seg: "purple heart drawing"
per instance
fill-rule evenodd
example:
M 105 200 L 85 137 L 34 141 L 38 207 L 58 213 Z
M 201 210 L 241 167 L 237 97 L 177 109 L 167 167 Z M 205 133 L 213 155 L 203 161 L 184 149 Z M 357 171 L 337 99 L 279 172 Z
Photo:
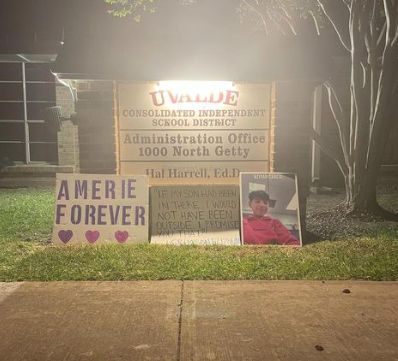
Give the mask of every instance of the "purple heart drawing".
M 73 234 L 72 230 L 60 230 L 58 233 L 58 235 L 61 241 L 65 244 L 67 244 L 70 240 L 72 238 Z
M 127 239 L 129 235 L 130 234 L 126 231 L 117 231 L 116 233 L 115 231 L 115 236 L 116 240 L 120 243 L 122 243 L 126 242 Z
M 94 231 L 88 230 L 87 232 L 86 230 L 85 236 L 88 242 L 92 244 L 93 243 L 95 243 L 98 239 L 100 235 L 99 231 Z

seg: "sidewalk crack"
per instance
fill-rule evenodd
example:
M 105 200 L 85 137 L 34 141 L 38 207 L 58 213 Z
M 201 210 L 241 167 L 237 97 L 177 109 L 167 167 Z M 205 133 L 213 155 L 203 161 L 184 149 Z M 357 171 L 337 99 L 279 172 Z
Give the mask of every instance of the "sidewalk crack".
M 181 359 L 181 343 L 182 323 L 183 311 L 184 291 L 184 281 L 182 281 L 181 289 L 181 293 L 179 306 L 178 325 L 178 337 L 177 350 L 177 354 L 176 361 L 180 361 Z

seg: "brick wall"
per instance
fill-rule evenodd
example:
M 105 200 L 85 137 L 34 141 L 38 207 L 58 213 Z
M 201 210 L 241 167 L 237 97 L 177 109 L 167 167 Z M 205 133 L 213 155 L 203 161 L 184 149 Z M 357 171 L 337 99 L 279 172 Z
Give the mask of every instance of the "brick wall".
M 80 167 L 81 173 L 96 174 L 118 174 L 119 154 L 117 140 L 116 93 L 116 87 L 114 83 L 109 81 L 78 81 L 76 85 L 77 103 L 76 108 L 77 118 L 77 122 L 79 129 L 79 145 Z
M 56 104 L 61 107 L 61 117 L 65 119 L 61 122 L 61 130 L 57 133 L 58 149 L 58 165 L 63 166 L 74 166 L 77 172 L 79 169 L 79 150 L 78 131 L 78 127 L 71 122 L 70 119 L 75 113 L 75 102 L 69 88 L 60 83 L 56 83 Z
M 56 104 L 61 107 L 61 116 L 64 118 L 70 119 L 71 115 L 73 115 L 75 111 L 75 105 L 73 97 L 68 87 L 60 83 L 56 83 Z
M 69 120 L 64 120 L 61 125 L 61 131 L 58 132 L 58 165 L 63 166 L 75 166 L 75 171 L 79 171 L 79 148 L 78 131 L 78 127 Z

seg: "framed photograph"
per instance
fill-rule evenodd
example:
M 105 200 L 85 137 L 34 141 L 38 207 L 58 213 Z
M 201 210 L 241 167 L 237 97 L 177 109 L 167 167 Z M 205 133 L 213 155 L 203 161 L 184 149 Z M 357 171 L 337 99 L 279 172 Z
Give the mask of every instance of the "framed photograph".
M 297 178 L 295 174 L 289 173 L 246 173 L 240 173 L 241 199 L 241 234 L 242 244 L 267 245 L 301 246 L 302 244 L 297 185 Z

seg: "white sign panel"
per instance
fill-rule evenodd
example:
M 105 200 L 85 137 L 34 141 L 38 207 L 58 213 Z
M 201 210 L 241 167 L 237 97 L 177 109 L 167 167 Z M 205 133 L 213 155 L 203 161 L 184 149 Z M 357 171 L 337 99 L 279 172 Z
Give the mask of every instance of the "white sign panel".
M 69 244 L 86 243 L 90 244 L 105 243 L 131 243 L 148 241 L 149 216 L 148 211 L 149 193 L 147 176 L 90 175 L 83 174 L 57 174 L 56 181 L 54 226 L 53 227 L 53 244 Z
M 202 82 L 196 83 L 184 82 L 180 83 L 168 82 L 164 84 L 151 83 L 145 84 L 118 84 L 119 105 L 120 166 L 122 174 L 144 174 L 149 176 L 151 184 L 175 184 L 176 179 L 180 183 L 238 183 L 239 171 L 269 171 L 270 84 L 236 84 L 225 82 Z
M 230 185 L 224 186 L 186 186 L 151 186 L 151 243 L 163 244 L 186 245 L 194 244 L 203 245 L 211 245 L 215 244 L 226 245 L 240 245 L 239 228 L 239 187 Z

